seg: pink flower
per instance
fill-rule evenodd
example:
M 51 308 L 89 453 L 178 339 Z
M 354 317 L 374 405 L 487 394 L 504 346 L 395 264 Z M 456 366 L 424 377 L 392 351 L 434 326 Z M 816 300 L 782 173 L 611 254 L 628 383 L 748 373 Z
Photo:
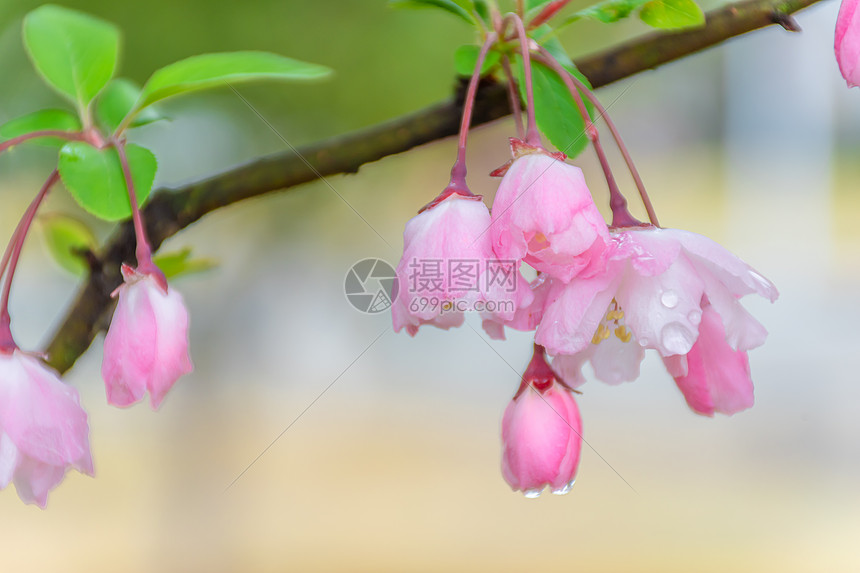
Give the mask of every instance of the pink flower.
M 105 341 L 102 371 L 109 403 L 122 407 L 138 402 L 148 390 L 153 409 L 158 408 L 164 397 L 179 377 L 192 371 L 193 367 L 188 350 L 188 314 L 181 295 L 176 291 L 160 283 L 153 274 L 142 274 L 124 264 L 122 270 L 125 281 L 117 290 L 119 300 Z
M 10 353 L 0 352 L 0 490 L 13 482 L 22 501 L 46 507 L 48 493 L 61 482 L 70 467 L 92 476 L 93 466 L 88 437 L 87 415 L 80 405 L 78 391 L 63 383 L 55 373 L 34 357 L 17 350 Z
M 536 269 L 566 282 L 577 276 L 589 276 L 603 267 L 602 256 L 609 236 L 606 224 L 594 203 L 580 169 L 544 151 L 526 147 L 512 139 L 515 158 L 508 168 L 499 187 L 493 203 L 491 235 L 493 247 L 498 257 L 504 259 L 523 260 Z
M 860 11 L 858 7 L 859 0 L 843 0 L 837 17 L 834 44 L 836 58 L 841 72 L 850 87 L 860 86 Z
M 673 377 L 691 409 L 700 414 L 711 416 L 716 412 L 730 415 L 750 407 L 754 404 L 753 387 L 746 351 L 732 349 L 726 340 L 726 333 L 719 315 L 709 304 L 703 308 L 702 322 L 699 327 L 699 337 L 689 353 L 664 358 L 665 365 Z
M 499 340 L 505 340 L 505 327 L 520 331 L 534 331 L 542 318 L 548 294 L 552 289 L 552 285 L 555 280 L 545 274 L 541 274 L 528 285 L 533 295 L 530 303 L 519 306 L 513 316 L 508 320 L 503 320 L 496 316 L 485 316 L 482 324 L 483 328 L 492 339 Z
M 530 303 L 532 295 L 515 262 L 498 260 L 493 252 L 489 236 L 490 214 L 479 197 L 454 193 L 433 203 L 407 223 L 404 233 L 404 252 L 396 271 L 399 282 L 399 294 L 392 307 L 393 326 L 397 332 L 405 327 L 410 335 L 415 335 L 422 324 L 429 324 L 446 329 L 462 325 L 465 310 L 482 310 L 499 319 L 511 319 L 518 307 Z
M 503 450 L 502 471 L 504 478 L 514 490 L 521 490 L 528 497 L 537 497 L 547 485 L 556 494 L 567 493 L 572 486 L 580 458 L 582 425 L 578 409 L 572 393 L 560 383 L 545 361 L 543 349 L 536 345 L 534 356 L 523 377 L 523 382 L 517 394 L 508 406 L 503 416 L 502 429 Z
M 737 298 L 755 292 L 772 301 L 778 297 L 777 288 L 738 258 L 711 240 L 695 233 L 650 227 L 620 229 L 613 233 L 605 271 L 592 277 L 578 279 L 566 285 L 554 285 L 536 333 L 536 342 L 545 346 L 551 355 L 575 355 L 613 336 L 626 340 L 625 345 L 618 346 L 617 352 L 640 352 L 632 344 L 655 349 L 663 356 L 682 355 L 689 353 L 697 339 L 703 310 L 703 301 L 707 301 L 720 316 L 725 327 L 727 341 L 731 348 L 744 351 L 762 345 L 768 332 L 741 305 Z

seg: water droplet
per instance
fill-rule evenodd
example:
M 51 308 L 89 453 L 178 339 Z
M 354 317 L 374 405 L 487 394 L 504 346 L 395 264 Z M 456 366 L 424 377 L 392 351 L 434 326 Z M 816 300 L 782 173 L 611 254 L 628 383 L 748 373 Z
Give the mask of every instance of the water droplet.
M 661 332 L 661 339 L 663 347 L 672 354 L 685 354 L 689 352 L 692 346 L 691 334 L 681 323 L 673 322 L 664 326 Z
M 542 489 L 533 489 L 525 490 L 523 494 L 526 498 L 533 499 L 540 497 L 541 494 L 543 490 Z
M 648 339 L 643 337 L 638 340 L 641 347 L 647 347 L 650 343 Z
M 674 291 L 668 290 L 662 294 L 661 299 L 663 306 L 670 309 L 674 308 L 678 305 L 679 299 L 678 295 Z
M 688 315 L 688 319 L 692 324 L 698 326 L 701 322 L 702 314 L 701 310 L 696 309 L 691 311 Z
M 575 482 L 575 478 L 568 483 L 560 488 L 552 490 L 553 495 L 563 495 L 568 493 L 572 488 Z

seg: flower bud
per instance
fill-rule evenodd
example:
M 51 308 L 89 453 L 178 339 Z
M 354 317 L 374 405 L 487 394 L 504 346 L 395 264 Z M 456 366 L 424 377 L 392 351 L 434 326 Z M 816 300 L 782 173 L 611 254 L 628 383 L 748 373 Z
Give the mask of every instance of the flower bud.
M 581 170 L 542 150 L 535 150 L 518 156 L 515 142 L 514 159 L 505 173 L 493 202 L 490 232 L 494 251 L 500 259 L 523 260 L 537 270 L 566 282 L 577 276 L 588 276 L 602 269 L 604 262 L 604 252 L 609 239 L 608 229 L 588 190 Z
M 567 493 L 573 484 L 580 457 L 582 425 L 579 412 L 572 392 L 559 382 L 545 361 L 543 347 L 536 347 L 535 357 L 523 377 L 523 385 L 504 413 L 502 425 L 503 454 L 502 461 L 502 472 L 505 479 L 514 490 L 520 490 L 528 497 L 538 497 L 548 485 L 556 495 Z
M 140 401 L 148 390 L 153 410 L 158 407 L 166 394 L 179 377 L 192 371 L 193 367 L 188 350 L 188 314 L 181 295 L 171 288 L 162 286 L 154 275 L 140 273 L 124 264 L 123 271 L 125 282 L 117 289 L 118 303 L 105 341 L 102 375 L 106 385 L 108 402 L 117 406 L 124 407 Z

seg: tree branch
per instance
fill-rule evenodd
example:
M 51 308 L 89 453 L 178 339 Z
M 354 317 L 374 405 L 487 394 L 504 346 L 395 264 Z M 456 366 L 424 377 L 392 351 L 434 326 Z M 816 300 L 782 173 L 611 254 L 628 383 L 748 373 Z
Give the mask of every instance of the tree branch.
M 791 14 L 819 0 L 747 0 L 709 12 L 702 28 L 674 33 L 656 32 L 577 61 L 577 66 L 596 88 L 704 49 L 741 34 L 776 23 L 790 30 L 797 30 Z M 166 239 L 211 211 L 242 200 L 293 187 L 317 179 L 316 175 L 299 156 L 291 152 L 283 152 L 256 160 L 201 181 L 180 188 L 160 190 L 154 194 L 144 211 L 148 234 L 155 250 Z M 461 109 L 460 97 L 450 101 L 369 129 L 323 141 L 300 149 L 300 153 L 322 176 L 358 172 L 359 166 L 457 133 Z M 103 249 L 89 276 L 46 350 L 50 364 L 60 372 L 68 370 L 90 345 L 99 331 L 107 327 L 113 306 L 110 294 L 121 282 L 120 263 L 134 261 L 134 232 L 130 221 L 120 225 Z M 505 86 L 484 82 L 478 92 L 473 125 L 483 124 L 510 114 Z

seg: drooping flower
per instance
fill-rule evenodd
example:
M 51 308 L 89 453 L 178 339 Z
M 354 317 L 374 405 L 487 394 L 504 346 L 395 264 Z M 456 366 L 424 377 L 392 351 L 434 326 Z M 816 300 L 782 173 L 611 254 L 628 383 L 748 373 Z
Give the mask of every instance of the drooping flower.
M 118 301 L 111 324 L 105 339 L 102 375 L 106 385 L 108 402 L 117 406 L 124 407 L 139 402 L 148 390 L 153 409 L 157 408 L 177 379 L 193 370 L 188 348 L 188 314 L 181 294 L 159 281 L 153 273 L 141 273 L 123 264 L 124 284 L 117 289 Z
M 582 426 L 578 409 L 572 393 L 558 378 L 546 362 L 543 348 L 535 344 L 535 354 L 525 373 L 519 390 L 505 411 L 502 424 L 503 453 L 502 460 L 502 474 L 513 490 L 520 490 L 528 497 L 538 497 L 547 486 L 556 494 L 567 493 L 572 487 L 580 458 Z
M 842 0 L 836 23 L 834 48 L 837 61 L 841 72 L 849 87 L 860 86 L 860 11 L 858 7 L 860 0 Z
M 404 233 L 404 252 L 396 270 L 399 282 L 399 294 L 392 307 L 393 324 L 396 332 L 404 328 L 413 337 L 421 324 L 430 324 L 445 329 L 462 325 L 465 310 L 482 310 L 501 319 L 511 319 L 519 306 L 530 303 L 532 296 L 527 283 L 519 271 L 518 261 L 497 259 L 493 251 L 489 235 L 490 219 L 489 211 L 478 196 L 453 193 L 433 203 L 407 223 Z
M 18 494 L 23 502 L 46 507 L 48 493 L 62 481 L 67 471 L 72 468 L 89 475 L 93 475 L 93 464 L 89 445 L 87 415 L 81 407 L 77 390 L 59 380 L 58 375 L 36 358 L 17 349 L 11 352 L 0 352 L 0 490 L 14 482 Z
M 602 269 L 604 252 L 609 236 L 607 226 L 593 200 L 580 169 L 564 162 L 564 156 L 529 146 L 512 138 L 513 161 L 506 169 L 493 203 L 491 235 L 495 252 L 502 259 L 523 260 L 538 270 L 566 282 L 577 276 L 588 276 Z
M 700 414 L 711 416 L 716 412 L 730 415 L 751 407 L 754 402 L 753 384 L 750 375 L 749 363 L 746 351 L 734 349 L 727 343 L 725 330 L 719 314 L 709 304 L 703 307 L 702 319 L 699 329 L 699 337 L 688 354 L 664 357 L 664 363 L 676 382 L 691 409 Z
M 566 285 L 556 285 L 551 293 L 536 333 L 536 341 L 554 355 L 575 355 L 613 335 L 646 348 L 656 349 L 664 357 L 689 353 L 698 337 L 704 304 L 710 304 L 720 316 L 726 332 L 726 339 L 731 348 L 744 351 L 762 345 L 768 332 L 743 308 L 738 299 L 747 294 L 756 293 L 772 301 L 779 295 L 771 283 L 734 255 L 713 241 L 695 233 L 649 227 L 619 229 L 613 233 L 605 270 L 593 277 L 577 279 Z M 640 352 L 637 348 L 620 345 L 617 352 Z

